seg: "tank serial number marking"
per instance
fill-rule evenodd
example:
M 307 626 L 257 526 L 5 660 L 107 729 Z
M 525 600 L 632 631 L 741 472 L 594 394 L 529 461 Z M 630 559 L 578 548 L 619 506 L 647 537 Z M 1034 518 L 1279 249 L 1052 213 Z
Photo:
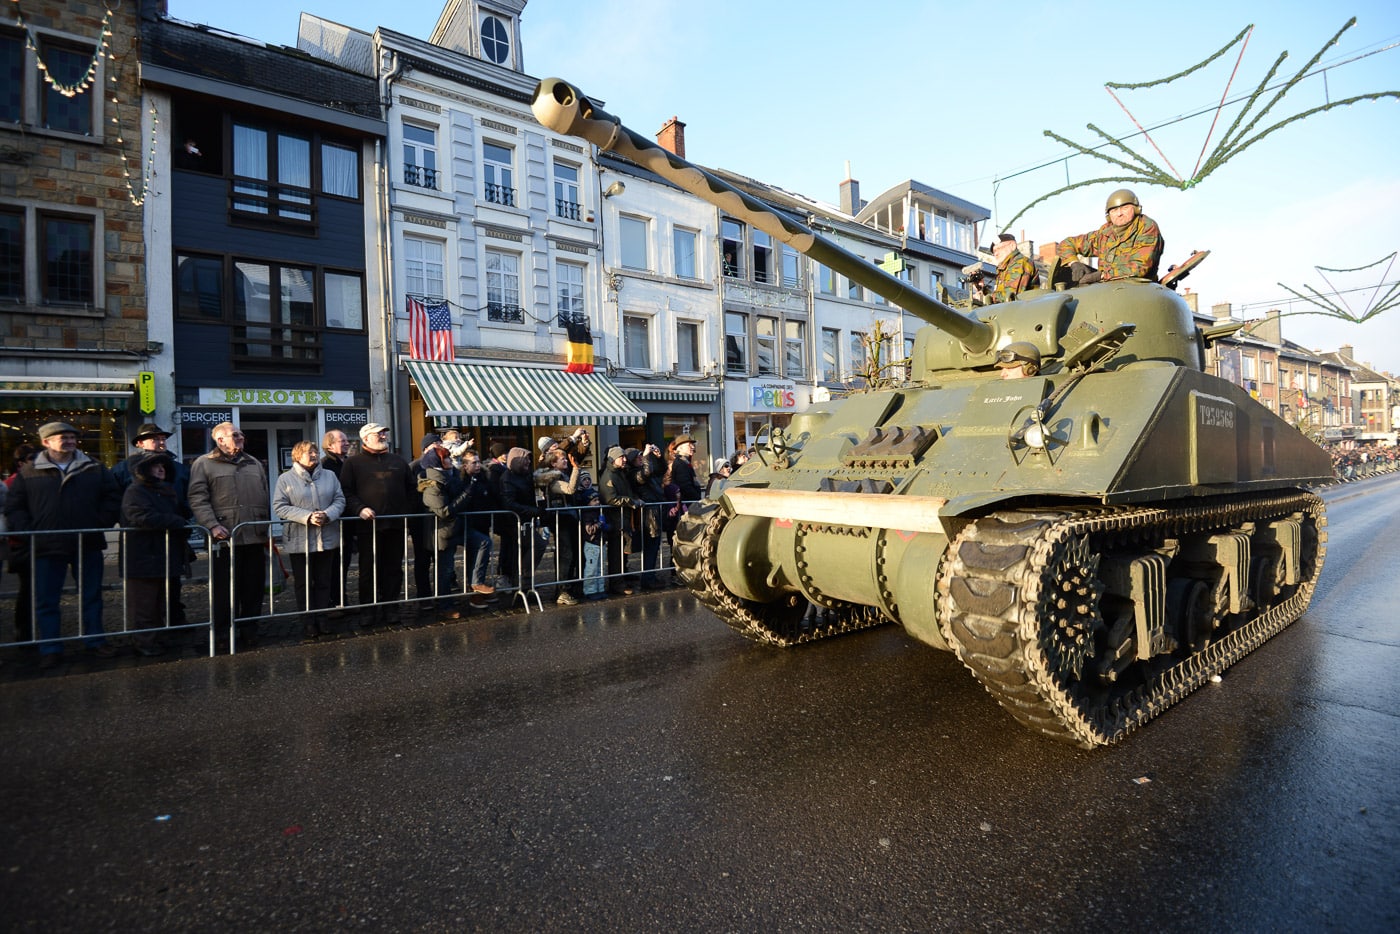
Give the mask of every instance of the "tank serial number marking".
M 1235 412 L 1233 407 L 1212 405 L 1202 401 L 1198 403 L 1199 421 L 1202 426 L 1209 427 L 1232 429 L 1235 425 Z

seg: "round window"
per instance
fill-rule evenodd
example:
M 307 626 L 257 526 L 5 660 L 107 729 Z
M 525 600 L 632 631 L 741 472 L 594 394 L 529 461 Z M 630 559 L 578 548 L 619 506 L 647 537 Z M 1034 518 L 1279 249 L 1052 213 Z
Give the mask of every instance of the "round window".
M 505 25 L 499 18 L 490 15 L 483 17 L 481 31 L 482 47 L 483 53 L 487 59 L 496 64 L 503 64 L 507 61 L 510 51 L 510 43 L 509 34 Z

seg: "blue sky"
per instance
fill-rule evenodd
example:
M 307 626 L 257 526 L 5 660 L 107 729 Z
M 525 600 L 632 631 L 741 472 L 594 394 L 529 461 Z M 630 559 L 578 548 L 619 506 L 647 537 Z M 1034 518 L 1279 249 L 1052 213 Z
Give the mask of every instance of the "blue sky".
M 1258 130 L 1304 110 L 1355 95 L 1400 89 L 1400 4 L 1367 0 L 1343 5 L 1182 0 L 1127 16 L 1123 2 L 1077 5 L 1009 0 L 996 4 L 786 2 L 678 4 L 624 0 L 530 0 L 522 18 L 524 67 L 534 77 L 556 75 L 574 82 L 639 132 L 652 133 L 674 114 L 687 124 L 688 157 L 833 203 L 848 161 L 867 199 L 910 177 L 989 208 L 998 229 L 1033 200 L 1068 183 L 1117 172 L 1044 136 L 1046 130 L 1094 146 L 1090 121 L 1117 138 L 1164 124 L 1127 144 L 1169 173 L 1191 178 L 1203 147 L 1211 150 L 1244 104 L 1227 105 L 1212 132 L 1211 123 L 1238 59 L 1239 46 L 1196 73 L 1153 88 L 1116 92 L 1131 116 L 1104 90 L 1105 83 L 1145 83 L 1175 75 L 1220 49 L 1248 25 L 1255 25 L 1227 96 L 1249 95 L 1284 51 L 1279 78 L 1293 77 L 1353 15 L 1358 21 L 1320 59 L 1327 72 L 1300 82 L 1263 117 Z M 1228 301 L 1243 318 L 1283 308 L 1285 336 L 1315 350 L 1354 344 L 1357 358 L 1400 375 L 1400 306 L 1359 325 L 1311 314 L 1284 289 L 1338 291 L 1352 315 L 1362 315 L 1399 275 L 1400 208 L 1400 100 L 1388 99 L 1334 109 L 1288 125 L 1228 160 L 1189 190 L 1133 184 L 1146 210 L 1163 228 L 1168 264 L 1202 248 L 1213 254 L 1187 281 L 1204 308 Z M 353 0 L 303 2 L 170 0 L 170 15 L 276 44 L 294 45 L 301 9 L 369 32 L 379 25 L 426 39 L 442 8 L 432 2 L 392 5 Z M 1011 230 L 1040 244 L 1097 227 L 1111 182 L 1059 195 L 1030 209 Z M 1314 268 L 1351 269 L 1382 261 L 1361 272 L 1320 273 Z

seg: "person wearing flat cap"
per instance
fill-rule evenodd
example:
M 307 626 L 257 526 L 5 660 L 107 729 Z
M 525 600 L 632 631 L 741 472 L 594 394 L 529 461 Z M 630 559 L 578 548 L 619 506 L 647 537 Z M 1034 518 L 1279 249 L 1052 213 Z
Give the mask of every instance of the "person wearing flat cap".
M 102 529 L 115 525 L 120 515 L 121 492 L 110 470 L 78 449 L 78 430 L 64 422 L 49 422 L 39 428 L 42 450 L 20 470 L 8 492 L 3 510 L 10 530 L 20 532 L 50 532 L 63 530 Z M 62 656 L 60 598 L 70 570 L 78 587 L 83 632 L 89 649 L 103 658 L 116 653 L 103 637 L 102 553 L 106 546 L 106 535 L 97 531 L 80 534 L 39 534 L 32 539 L 34 617 L 37 625 L 41 668 L 56 665 Z

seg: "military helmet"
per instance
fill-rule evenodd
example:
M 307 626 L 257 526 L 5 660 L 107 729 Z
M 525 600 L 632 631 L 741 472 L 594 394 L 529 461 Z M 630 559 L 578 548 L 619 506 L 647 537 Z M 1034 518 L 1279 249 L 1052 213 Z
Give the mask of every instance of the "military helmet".
M 1002 348 L 997 355 L 996 365 L 1005 369 L 1019 365 L 1023 366 L 1026 375 L 1034 375 L 1039 370 L 1041 358 L 1040 351 L 1030 342 L 1017 341 L 1009 344 Z
M 1126 204 L 1131 204 L 1141 210 L 1141 205 L 1133 191 L 1125 188 L 1116 190 L 1110 194 L 1106 202 L 1105 213 L 1107 213 L 1114 208 Z

